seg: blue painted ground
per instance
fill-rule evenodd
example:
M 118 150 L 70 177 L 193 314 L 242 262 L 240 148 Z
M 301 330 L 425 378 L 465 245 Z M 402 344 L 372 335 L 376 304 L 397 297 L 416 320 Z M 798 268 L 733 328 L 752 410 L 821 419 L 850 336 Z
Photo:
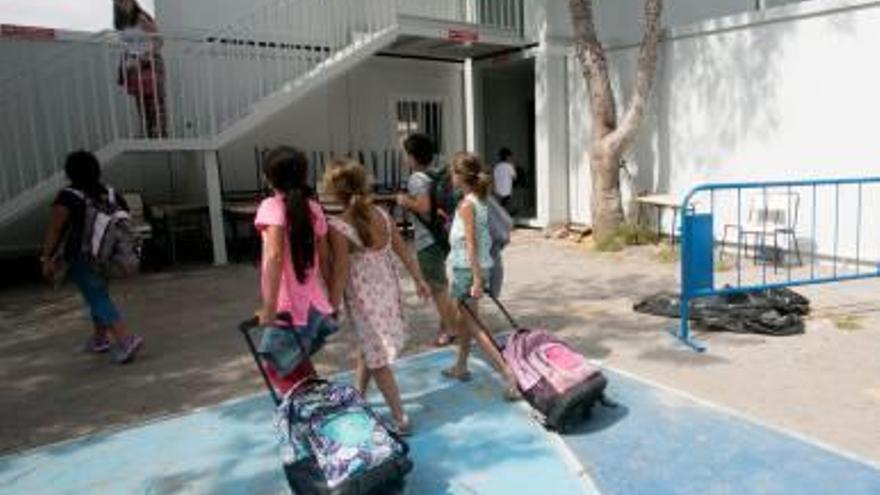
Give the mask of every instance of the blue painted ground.
M 587 469 L 604 495 L 638 494 L 719 494 L 880 495 L 880 468 L 832 452 L 815 444 L 743 419 L 715 407 L 616 373 L 609 373 L 611 398 L 621 403 L 617 409 L 597 408 L 593 418 L 580 429 L 564 437 L 567 444 Z
M 23 455 L 0 459 L 0 494 L 149 494 L 178 493 L 257 494 L 288 493 L 281 468 L 272 427 L 272 404 L 265 396 L 231 403 L 115 433 L 96 436 L 44 448 Z M 519 408 L 503 402 L 498 385 L 484 367 L 474 366 L 474 380 L 466 385 L 452 383 L 440 377 L 439 370 L 453 361 L 450 352 L 439 352 L 401 361 L 398 377 L 417 434 L 410 440 L 415 468 L 408 478 L 406 493 L 416 495 L 451 494 L 540 493 L 549 487 L 553 493 L 576 494 L 595 493 L 566 459 L 567 451 L 559 446 Z
M 616 494 L 880 494 L 880 471 L 876 468 L 617 373 L 609 373 L 612 397 L 622 405 L 615 409 L 598 409 L 591 423 L 563 440 L 545 432 L 530 419 L 525 406 L 509 406 L 500 399 L 500 387 L 481 363 L 474 363 L 475 380 L 467 384 L 456 384 L 440 379 L 438 371 L 452 360 L 450 351 L 426 354 L 400 362 L 398 376 L 417 432 L 411 441 L 416 468 L 408 479 L 407 494 L 589 494 L 593 493 Z M 271 427 L 271 402 L 263 396 L 233 402 L 117 432 L 98 435 L 0 459 L 0 494 L 106 494 L 217 493 L 222 494 L 287 493 Z

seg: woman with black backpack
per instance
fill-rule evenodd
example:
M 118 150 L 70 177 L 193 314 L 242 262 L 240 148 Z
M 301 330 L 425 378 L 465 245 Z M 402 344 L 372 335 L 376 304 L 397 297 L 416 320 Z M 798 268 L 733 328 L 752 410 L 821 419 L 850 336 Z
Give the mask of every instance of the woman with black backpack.
M 84 151 L 76 151 L 66 156 L 65 171 L 71 185 L 59 191 L 53 203 L 40 257 L 42 273 L 47 279 L 58 280 L 67 277 L 76 284 L 90 310 L 94 331 L 82 348 L 85 352 L 102 353 L 112 350 L 114 361 L 120 364 L 131 362 L 143 343 L 143 338 L 130 332 L 109 294 L 106 282 L 83 253 L 83 236 L 87 229 L 86 214 L 88 201 L 98 204 L 115 203 L 115 208 L 128 209 L 122 197 L 115 197 L 111 189 L 100 182 L 101 169 L 97 158 L 91 153 Z

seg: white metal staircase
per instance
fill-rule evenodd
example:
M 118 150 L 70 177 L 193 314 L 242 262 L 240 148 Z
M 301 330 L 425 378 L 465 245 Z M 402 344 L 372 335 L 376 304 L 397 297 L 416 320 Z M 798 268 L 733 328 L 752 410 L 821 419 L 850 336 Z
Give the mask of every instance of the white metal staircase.
M 101 36 L 79 44 L 0 83 L 0 111 L 6 118 L 0 129 L 0 229 L 46 202 L 63 183 L 63 158 L 74 149 L 94 150 L 105 165 L 125 152 L 196 150 L 216 150 L 244 135 L 312 90 L 392 43 L 399 34 L 401 16 L 414 16 L 458 22 L 472 22 L 481 15 L 485 19 L 486 0 L 274 0 L 259 6 L 230 25 L 202 33 L 161 33 L 167 135 L 160 137 L 145 137 L 144 122 L 133 99 L 118 82 L 119 68 L 125 49 L 115 35 Z M 521 0 L 496 0 L 493 20 L 496 28 L 519 29 L 521 22 Z

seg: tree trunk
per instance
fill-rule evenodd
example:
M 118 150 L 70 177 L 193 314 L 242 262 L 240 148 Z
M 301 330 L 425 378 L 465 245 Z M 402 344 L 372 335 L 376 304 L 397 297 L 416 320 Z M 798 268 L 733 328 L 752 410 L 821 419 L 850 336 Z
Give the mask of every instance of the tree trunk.
M 608 238 L 614 236 L 624 219 L 620 186 L 619 162 L 620 156 L 620 150 L 606 149 L 602 146 L 594 147 L 590 154 L 592 189 L 592 196 L 591 200 L 592 212 L 593 234 L 598 243 L 602 243 Z
M 575 36 L 575 48 L 588 89 L 591 124 L 591 131 L 589 135 L 591 176 L 593 182 L 591 203 L 594 234 L 598 241 L 614 235 L 624 218 L 620 185 L 620 159 L 632 141 L 641 122 L 648 103 L 657 62 L 657 53 L 661 32 L 662 0 L 644 0 L 645 30 L 640 49 L 636 78 L 630 101 L 623 118 L 619 121 L 614 95 L 611 86 L 605 49 L 598 40 L 596 33 L 592 0 L 569 0 Z

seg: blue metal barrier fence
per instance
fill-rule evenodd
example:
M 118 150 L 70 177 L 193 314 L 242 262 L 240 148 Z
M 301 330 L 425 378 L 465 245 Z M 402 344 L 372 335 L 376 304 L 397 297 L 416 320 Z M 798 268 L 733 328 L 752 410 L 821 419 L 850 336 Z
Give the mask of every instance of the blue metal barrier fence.
M 706 346 L 692 337 L 690 330 L 690 304 L 695 298 L 880 277 L 880 177 L 866 178 L 707 184 L 692 189 L 682 202 L 680 326 L 672 332 L 683 342 L 699 352 Z M 735 256 L 735 265 L 726 266 L 725 256 Z M 804 222 L 802 211 L 810 213 Z M 802 249 L 805 243 L 809 244 L 809 250 Z

